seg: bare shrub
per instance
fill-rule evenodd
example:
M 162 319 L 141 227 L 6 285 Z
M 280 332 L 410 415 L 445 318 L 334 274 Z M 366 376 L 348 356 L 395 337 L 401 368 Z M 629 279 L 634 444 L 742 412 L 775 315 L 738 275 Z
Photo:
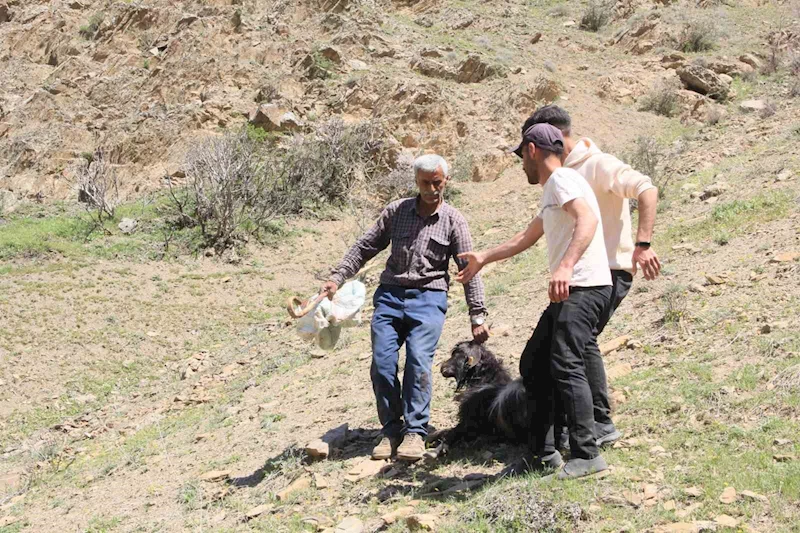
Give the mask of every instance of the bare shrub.
M 763 109 L 759 113 L 760 118 L 765 119 L 774 116 L 777 112 L 777 106 L 772 102 L 767 100 Z
M 416 194 L 416 186 L 413 167 L 414 156 L 404 151 L 398 158 L 394 168 L 390 171 L 386 177 L 376 184 L 376 189 L 382 200 L 386 203 L 402 198 L 413 196 Z
M 595 32 L 599 31 L 603 26 L 607 25 L 611 18 L 612 14 L 612 9 L 610 4 L 592 1 L 589 5 L 587 9 L 582 15 L 580 23 L 580 28 L 584 30 Z
M 185 166 L 189 184 L 185 189 L 169 188 L 175 215 L 174 225 L 182 227 L 199 227 L 207 245 L 219 249 L 228 248 L 249 235 L 260 236 L 277 217 L 327 206 L 345 207 L 351 202 L 353 191 L 358 185 L 363 188 L 374 180 L 376 175 L 387 168 L 379 125 L 371 122 L 347 125 L 337 118 L 321 125 L 313 135 L 295 135 L 282 143 L 266 143 L 249 134 L 247 129 L 207 140 L 189 152 Z
M 690 53 L 695 52 L 702 52 L 711 50 L 715 48 L 718 37 L 718 31 L 711 21 L 699 20 L 693 20 L 685 23 L 678 37 L 677 48 L 681 51 Z
M 294 199 L 293 186 L 273 159 L 243 131 L 209 139 L 195 147 L 187 155 L 185 167 L 189 183 L 188 187 L 182 191 L 171 190 L 173 203 L 178 212 L 180 224 L 185 226 L 198 225 L 208 245 L 220 249 L 229 247 L 246 233 L 256 234 L 278 215 L 283 214 Z
M 93 221 L 96 225 L 101 225 L 106 221 L 114 218 L 115 211 L 120 202 L 118 177 L 114 166 L 108 158 L 103 149 L 98 149 L 89 157 L 83 157 L 80 164 L 77 175 L 76 187 L 78 192 L 78 201 L 84 204 Z
M 293 137 L 282 155 L 282 167 L 288 179 L 298 191 L 292 210 L 298 212 L 307 207 L 317 207 L 323 204 L 339 204 L 346 201 L 355 186 L 372 181 L 378 172 L 387 170 L 384 147 L 382 139 L 383 132 L 378 122 L 366 122 L 350 125 L 345 124 L 341 119 L 336 118 L 322 124 L 313 135 Z
M 652 87 L 649 93 L 640 99 L 640 110 L 645 111 L 650 111 L 662 116 L 671 117 L 677 113 L 679 104 L 678 87 L 677 81 L 671 80 L 670 81 L 662 80 Z
M 658 189 L 659 198 L 664 198 L 666 194 L 666 190 L 671 180 L 671 176 L 662 172 L 661 168 L 661 164 L 665 157 L 665 151 L 663 147 L 656 138 L 647 136 L 639 136 L 634 142 L 634 146 L 632 150 L 625 155 L 625 160 L 636 170 L 650 177 L 653 183 Z

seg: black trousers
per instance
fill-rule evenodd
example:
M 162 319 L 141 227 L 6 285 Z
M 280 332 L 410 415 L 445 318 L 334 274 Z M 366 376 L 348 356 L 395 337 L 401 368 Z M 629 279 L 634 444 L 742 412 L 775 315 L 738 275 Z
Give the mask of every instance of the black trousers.
M 593 396 L 586 373 L 586 347 L 592 338 L 604 310 L 608 307 L 612 292 L 612 286 L 600 287 L 572 287 L 568 300 L 558 303 L 551 303 L 543 313 L 520 358 L 520 372 L 527 391 L 533 420 L 531 442 L 535 454 L 546 454 L 555 451 L 553 427 L 556 419 L 556 407 L 560 404 L 566 414 L 572 457 L 590 459 L 599 455 L 595 440 Z
M 619 306 L 630 290 L 634 278 L 629 272 L 621 270 L 612 270 L 612 291 L 608 305 L 603 311 L 590 339 L 586 345 L 584 358 L 586 369 L 586 375 L 591 389 L 594 408 L 594 416 L 597 431 L 596 437 L 613 431 L 614 426 L 610 416 L 610 407 L 606 374 L 601 353 L 599 349 L 597 339 Z

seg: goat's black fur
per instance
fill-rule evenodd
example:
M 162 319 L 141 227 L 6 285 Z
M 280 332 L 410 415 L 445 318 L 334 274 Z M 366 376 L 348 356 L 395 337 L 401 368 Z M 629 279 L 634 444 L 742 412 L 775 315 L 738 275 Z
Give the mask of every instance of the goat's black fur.
M 470 440 L 482 436 L 491 436 L 500 437 L 513 442 L 524 443 L 529 439 L 531 423 L 528 414 L 529 408 L 524 385 L 520 379 L 513 380 L 500 359 L 496 358 L 493 353 L 482 345 L 471 342 L 460 342 L 454 348 L 449 359 L 441 365 L 441 372 L 444 377 L 456 379 L 457 390 L 466 389 L 454 398 L 459 402 L 458 423 L 455 428 L 438 432 L 430 437 L 431 442 L 437 440 L 451 446 L 461 440 Z

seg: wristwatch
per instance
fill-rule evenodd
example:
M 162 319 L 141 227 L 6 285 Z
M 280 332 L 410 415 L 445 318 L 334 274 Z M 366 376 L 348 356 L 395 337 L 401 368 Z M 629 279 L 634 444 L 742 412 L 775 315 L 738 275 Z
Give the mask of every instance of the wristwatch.
M 651 243 L 649 242 L 645 242 L 641 241 L 643 242 L 636 242 L 635 245 L 637 247 L 645 249 L 649 249 L 651 245 Z
M 471 324 L 475 326 L 480 326 L 484 324 L 485 322 L 485 316 L 483 315 L 470 316 Z

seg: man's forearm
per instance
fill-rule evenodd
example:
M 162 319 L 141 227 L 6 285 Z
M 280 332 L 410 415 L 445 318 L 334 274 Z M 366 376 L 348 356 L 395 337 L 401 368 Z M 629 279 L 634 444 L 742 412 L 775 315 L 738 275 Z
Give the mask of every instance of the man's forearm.
M 576 224 L 571 241 L 560 263 L 560 267 L 572 269 L 583 255 L 591 243 L 596 231 L 598 223 L 597 218 L 590 212 L 576 218 Z
M 654 225 L 656 216 L 658 195 L 658 189 L 652 188 L 641 193 L 638 198 L 638 225 L 636 242 L 650 242 L 652 238 Z
M 543 222 L 537 217 L 526 229 L 520 232 L 506 242 L 495 247 L 485 252 L 485 260 L 486 264 L 493 262 L 502 260 L 514 256 L 531 247 L 540 239 L 543 234 Z

